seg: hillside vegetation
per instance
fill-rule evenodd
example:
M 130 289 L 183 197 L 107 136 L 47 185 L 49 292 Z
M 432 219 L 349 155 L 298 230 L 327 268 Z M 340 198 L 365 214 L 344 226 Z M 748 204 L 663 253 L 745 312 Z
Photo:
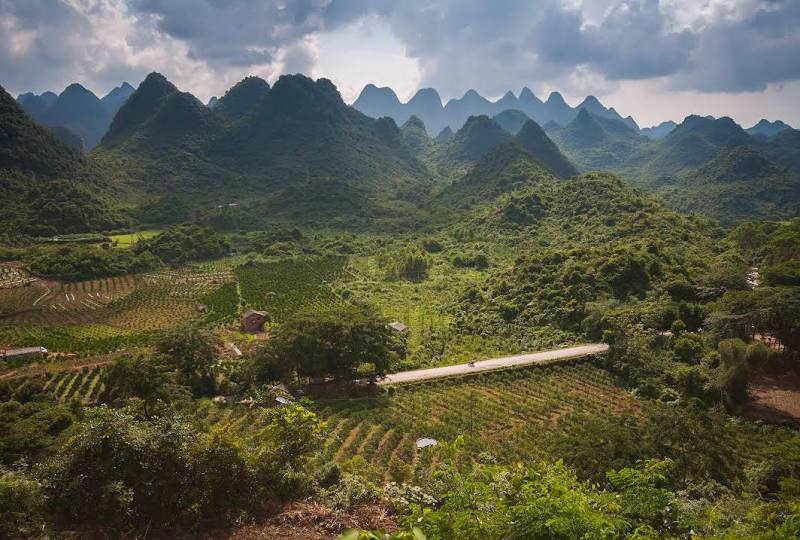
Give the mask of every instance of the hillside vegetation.
M 6 227 L 5 233 L 15 233 L 42 236 L 58 233 L 75 233 L 115 228 L 125 224 L 126 220 L 113 210 L 106 201 L 111 195 L 112 187 L 100 172 L 74 149 L 57 139 L 53 133 L 33 122 L 6 91 L 0 87 L 0 206 Z

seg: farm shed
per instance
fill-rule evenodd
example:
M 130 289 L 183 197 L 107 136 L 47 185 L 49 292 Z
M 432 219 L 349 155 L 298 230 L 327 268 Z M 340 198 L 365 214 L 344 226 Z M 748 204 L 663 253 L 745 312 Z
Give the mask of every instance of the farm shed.
M 44 347 L 38 346 L 40 347 L 32 347 L 20 348 L 4 350 L 0 350 L 0 359 L 5 360 L 10 360 L 30 358 L 47 355 L 48 351 Z
M 416 441 L 416 448 L 418 452 L 425 448 L 429 446 L 434 446 L 438 445 L 438 441 L 434 439 L 430 438 L 421 438 Z
M 397 321 L 393 321 L 387 325 L 389 329 L 390 329 L 398 333 L 403 333 L 407 331 L 408 330 L 408 326 L 401 322 Z
M 241 315 L 241 327 L 243 331 L 252 332 L 262 332 L 264 325 L 267 320 L 267 316 L 266 312 L 249 309 Z

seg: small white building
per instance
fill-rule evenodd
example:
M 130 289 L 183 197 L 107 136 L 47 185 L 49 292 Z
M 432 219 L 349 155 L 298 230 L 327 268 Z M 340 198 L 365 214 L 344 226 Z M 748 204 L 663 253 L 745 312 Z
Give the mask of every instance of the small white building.
M 397 333 L 404 333 L 408 330 L 408 326 L 403 323 L 399 321 L 393 321 L 387 325 L 387 327 Z
M 438 441 L 434 439 L 430 438 L 421 438 L 416 441 L 416 448 L 418 452 L 425 448 L 430 446 L 434 446 L 438 445 Z
M 48 354 L 48 350 L 43 347 L 40 346 L 36 347 L 30 347 L 0 350 L 0 359 L 5 360 L 13 360 L 38 357 L 41 356 L 45 356 Z

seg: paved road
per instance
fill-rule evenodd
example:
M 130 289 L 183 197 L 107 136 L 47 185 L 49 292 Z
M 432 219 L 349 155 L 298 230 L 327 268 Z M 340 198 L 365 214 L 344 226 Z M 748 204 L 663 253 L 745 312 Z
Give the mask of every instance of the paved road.
M 437 368 L 423 369 L 390 374 L 378 383 L 385 385 L 412 382 L 449 376 L 458 375 L 545 362 L 560 359 L 579 357 L 606 352 L 608 348 L 607 344 L 598 343 L 576 346 L 562 349 L 504 357 L 494 358 L 475 362 L 473 366 L 462 364 Z

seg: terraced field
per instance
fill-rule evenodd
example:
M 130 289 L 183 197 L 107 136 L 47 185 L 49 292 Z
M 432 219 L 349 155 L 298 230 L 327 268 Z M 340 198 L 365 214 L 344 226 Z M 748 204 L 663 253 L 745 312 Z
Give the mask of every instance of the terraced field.
M 129 295 L 142 284 L 142 278 L 133 275 L 70 283 L 48 282 L 38 282 L 34 286 L 0 290 L 0 307 L 0 311 L 6 316 L 0 317 L 0 327 L 41 326 L 64 326 L 107 321 L 112 312 L 109 307 L 111 303 Z
M 608 373 L 586 361 L 478 374 L 394 387 L 390 393 L 357 398 L 333 397 L 310 400 L 305 404 L 325 418 L 328 427 L 319 458 L 323 464 L 333 461 L 343 465 L 356 456 L 361 456 L 367 464 L 367 474 L 377 481 L 388 480 L 388 465 L 393 456 L 411 465 L 415 475 L 425 475 L 433 464 L 435 453 L 425 450 L 416 452 L 415 441 L 425 436 L 448 442 L 460 435 L 464 436 L 467 449 L 474 455 L 487 451 L 500 461 L 509 463 L 540 459 L 551 460 L 558 459 L 552 443 L 571 433 L 580 433 L 581 418 L 614 416 L 626 412 L 636 414 L 652 403 L 638 400 L 616 385 Z M 249 409 L 239 406 L 217 406 L 207 401 L 200 406 L 198 417 L 201 422 L 223 432 L 232 432 L 243 438 L 258 438 L 264 427 L 265 409 Z M 736 422 L 739 454 L 749 460 L 763 457 L 766 448 L 786 435 L 770 426 Z
M 38 281 L 32 286 L 0 289 L 0 346 L 6 347 L 42 345 L 52 351 L 87 353 L 99 353 L 145 344 L 155 332 L 173 327 L 184 322 L 202 316 L 197 303 L 209 304 L 204 316 L 215 321 L 230 320 L 235 317 L 239 301 L 230 267 L 210 268 L 190 266 L 179 269 L 167 269 L 149 274 L 115 277 L 72 283 L 62 283 L 51 281 Z

